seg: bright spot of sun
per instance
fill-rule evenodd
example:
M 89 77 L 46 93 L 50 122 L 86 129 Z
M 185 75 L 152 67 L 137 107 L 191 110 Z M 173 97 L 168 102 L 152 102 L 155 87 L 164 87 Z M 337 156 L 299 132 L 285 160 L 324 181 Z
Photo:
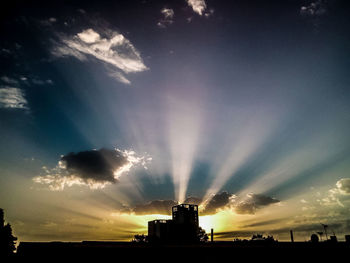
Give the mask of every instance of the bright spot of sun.
M 199 219 L 199 223 L 200 227 L 201 227 L 207 232 L 205 233 L 210 233 L 212 227 L 213 229 L 214 227 L 214 216 L 210 215 L 206 215 L 208 216 L 200 216 Z

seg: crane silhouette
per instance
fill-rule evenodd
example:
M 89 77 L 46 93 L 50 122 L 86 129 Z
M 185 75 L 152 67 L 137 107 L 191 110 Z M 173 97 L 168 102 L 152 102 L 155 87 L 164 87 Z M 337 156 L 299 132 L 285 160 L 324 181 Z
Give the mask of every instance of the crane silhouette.
M 326 240 L 328 240 L 327 230 L 328 226 L 329 225 L 323 224 L 321 222 L 322 227 L 323 226 L 326 237 Z

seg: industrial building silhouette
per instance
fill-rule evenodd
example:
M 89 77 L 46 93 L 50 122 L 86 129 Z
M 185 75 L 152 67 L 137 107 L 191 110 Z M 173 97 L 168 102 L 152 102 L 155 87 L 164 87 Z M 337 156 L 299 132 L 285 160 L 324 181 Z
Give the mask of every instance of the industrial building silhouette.
M 198 205 L 188 204 L 181 204 L 172 207 L 172 220 L 161 220 L 159 219 L 148 222 L 148 238 L 149 242 L 154 243 L 195 243 L 199 241 L 198 234 L 199 228 L 198 209 Z

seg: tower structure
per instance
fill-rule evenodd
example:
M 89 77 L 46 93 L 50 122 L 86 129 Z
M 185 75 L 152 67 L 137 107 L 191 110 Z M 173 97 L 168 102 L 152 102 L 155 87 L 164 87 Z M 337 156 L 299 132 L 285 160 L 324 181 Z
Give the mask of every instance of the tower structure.
M 198 233 L 199 229 L 198 206 L 193 204 L 181 204 L 172 207 L 172 220 L 154 220 L 148 222 L 148 235 L 149 241 L 154 243 L 158 242 L 163 243 L 194 243 L 199 241 Z
M 198 206 L 193 204 L 181 204 L 176 206 L 172 207 L 172 212 L 173 230 L 174 228 L 173 237 L 176 242 L 186 243 L 190 243 L 197 242 L 198 240 L 199 221 L 198 216 Z

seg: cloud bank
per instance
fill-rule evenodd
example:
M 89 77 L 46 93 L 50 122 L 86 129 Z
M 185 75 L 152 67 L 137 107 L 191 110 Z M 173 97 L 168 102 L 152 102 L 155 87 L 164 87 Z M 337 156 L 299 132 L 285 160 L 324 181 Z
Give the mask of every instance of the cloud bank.
M 109 75 L 121 82 L 126 84 L 130 84 L 130 82 L 125 76 L 125 74 L 145 71 L 148 69 L 145 65 L 139 52 L 128 39 L 118 32 L 109 30 L 105 30 L 100 33 L 97 32 L 91 28 L 89 28 L 77 34 L 72 36 L 59 35 L 59 42 L 55 43 L 54 47 L 52 50 L 52 54 L 57 57 L 67 57 L 72 56 L 82 61 L 86 61 L 90 58 L 93 58 L 107 65 L 112 69 Z
M 223 191 L 212 196 L 210 200 L 203 202 L 201 198 L 193 197 L 187 197 L 183 203 L 199 205 L 199 216 L 213 215 L 223 210 L 235 212 L 237 214 L 254 214 L 261 208 L 280 202 L 280 201 L 274 198 L 260 194 L 249 194 L 244 198 L 240 198 L 237 196 L 226 191 Z M 150 202 L 133 206 L 125 207 L 118 212 L 139 215 L 149 215 L 154 214 L 171 215 L 172 207 L 179 204 L 177 201 L 171 200 L 154 200 Z
M 33 181 L 40 184 L 44 184 L 49 186 L 49 189 L 55 191 L 62 190 L 67 186 L 69 187 L 75 185 L 85 185 L 93 189 L 104 188 L 106 185 L 118 182 L 118 179 L 124 174 L 128 173 L 133 166 L 140 164 L 145 166 L 147 162 L 151 160 L 150 158 L 140 157 L 136 156 L 135 152 L 131 151 L 122 151 L 118 149 L 111 150 L 103 148 L 99 150 L 92 150 L 75 153 L 70 153 L 66 155 L 62 156 L 57 166 L 52 169 L 42 168 L 46 171 L 46 175 L 34 177 Z

